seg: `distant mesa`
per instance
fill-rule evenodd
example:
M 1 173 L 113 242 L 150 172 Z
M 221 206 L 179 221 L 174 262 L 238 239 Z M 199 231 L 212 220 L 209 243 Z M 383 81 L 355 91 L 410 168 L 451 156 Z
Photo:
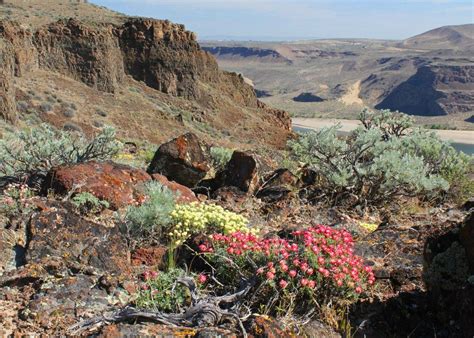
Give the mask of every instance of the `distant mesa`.
M 474 66 L 468 65 L 428 65 L 430 66 L 420 66 L 415 74 L 392 90 L 380 103 L 375 106 L 376 109 L 384 109 L 397 110 L 411 115 L 428 116 L 437 116 L 458 113 L 463 113 L 471 111 L 474 104 Z
M 204 46 L 202 49 L 210 53 L 219 59 L 246 59 L 263 60 L 267 61 L 276 62 L 291 63 L 291 60 L 288 59 L 275 50 L 266 48 L 249 47 L 239 46 Z
M 303 102 L 307 103 L 314 102 L 322 102 L 326 100 L 318 96 L 308 92 L 305 92 L 293 98 L 293 101 L 298 102 Z
M 255 93 L 257 97 L 258 98 L 262 98 L 269 97 L 273 96 L 267 91 L 263 90 L 255 89 Z

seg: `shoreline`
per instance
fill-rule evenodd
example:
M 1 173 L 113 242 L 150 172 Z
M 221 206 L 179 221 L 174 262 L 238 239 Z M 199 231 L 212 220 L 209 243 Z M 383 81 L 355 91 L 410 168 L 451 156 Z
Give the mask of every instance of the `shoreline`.
M 340 131 L 345 132 L 349 132 L 357 128 L 361 123 L 357 120 L 333 119 L 305 118 L 292 118 L 292 123 L 293 127 L 303 128 L 316 130 L 324 127 L 328 127 L 338 123 L 340 123 L 341 127 Z M 474 145 L 474 131 L 460 130 L 439 130 L 429 129 L 437 134 L 442 140 L 465 144 Z

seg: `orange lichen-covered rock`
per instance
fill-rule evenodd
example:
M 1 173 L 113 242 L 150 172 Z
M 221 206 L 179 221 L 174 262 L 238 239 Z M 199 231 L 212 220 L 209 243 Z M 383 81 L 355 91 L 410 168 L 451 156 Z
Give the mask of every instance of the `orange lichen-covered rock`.
M 162 174 L 168 178 L 188 187 L 195 187 L 197 183 L 205 177 L 210 168 L 209 167 L 200 142 L 197 136 L 192 133 L 186 133 L 166 143 L 162 144 L 156 152 L 148 168 L 148 173 L 153 174 Z
M 54 168 L 48 173 L 43 189 L 44 193 L 50 190 L 58 194 L 89 192 L 98 198 L 107 201 L 112 209 L 118 209 L 126 206 L 132 203 L 142 195 L 138 184 L 152 180 L 151 178 L 145 171 L 128 166 L 111 162 L 92 162 L 62 166 Z
M 198 202 L 198 199 L 192 190 L 185 186 L 173 181 L 168 180 L 165 176 L 158 174 L 152 174 L 153 179 L 177 194 L 176 202 L 181 203 L 185 203 Z

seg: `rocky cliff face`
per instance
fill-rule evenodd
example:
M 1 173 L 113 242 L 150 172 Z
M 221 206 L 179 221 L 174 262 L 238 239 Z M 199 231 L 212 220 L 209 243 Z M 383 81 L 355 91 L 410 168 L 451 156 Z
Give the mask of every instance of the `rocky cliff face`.
M 415 74 L 395 88 L 375 106 L 378 109 L 383 109 L 398 110 L 412 115 L 431 116 L 452 114 L 470 111 L 474 103 L 474 66 L 470 65 L 427 65 L 419 68 Z
M 119 44 L 113 33 L 112 26 L 101 28 L 93 28 L 83 25 L 79 21 L 72 19 L 67 21 L 59 21 L 38 30 L 34 36 L 34 44 L 38 52 L 38 63 L 41 68 L 52 70 L 73 78 L 99 90 L 113 93 L 118 89 L 125 75 L 122 55 L 120 51 Z
M 200 49 L 194 33 L 186 31 L 183 25 L 176 25 L 166 21 L 134 19 L 127 22 L 121 27 L 116 30 L 124 58 L 126 72 L 137 80 L 142 81 L 151 87 L 172 95 L 195 99 L 200 97 L 198 85 L 198 80 L 206 82 L 216 82 L 219 74 L 217 63 L 211 56 Z
M 5 58 L 14 58 L 14 76 L 22 77 L 36 70 L 59 74 L 83 83 L 101 92 L 115 94 L 122 91 L 129 78 L 143 83 L 148 87 L 175 97 L 180 97 L 198 104 L 205 110 L 212 110 L 215 120 L 219 114 L 230 120 L 232 114 L 238 120 L 244 118 L 246 109 L 254 110 L 251 116 L 255 115 L 271 128 L 280 128 L 280 132 L 287 133 L 291 128 L 290 118 L 285 112 L 271 109 L 259 102 L 252 87 L 246 84 L 239 75 L 220 71 L 214 57 L 199 46 L 194 33 L 185 30 L 183 25 L 174 24 L 168 21 L 134 18 L 124 20 L 121 24 L 114 23 L 86 24 L 75 19 L 62 20 L 40 27 L 34 33 L 14 22 L 0 22 L 0 38 L 9 48 L 0 48 Z M 1 116 L 14 121 L 15 110 L 14 93 L 12 85 L 11 68 L 7 62 L 2 62 L 2 104 L 0 108 Z

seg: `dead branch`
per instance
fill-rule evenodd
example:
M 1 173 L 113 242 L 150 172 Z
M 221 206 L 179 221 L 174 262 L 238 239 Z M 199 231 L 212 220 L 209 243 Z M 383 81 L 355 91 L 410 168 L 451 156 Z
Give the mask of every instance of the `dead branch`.
M 239 315 L 240 302 L 248 293 L 255 284 L 255 279 L 246 281 L 246 285 L 238 291 L 234 293 L 221 296 L 201 296 L 192 278 L 181 278 L 176 281 L 188 288 L 191 294 L 191 305 L 182 313 L 166 313 L 150 311 L 145 311 L 129 306 L 119 310 L 106 313 L 101 316 L 96 317 L 79 322 L 69 328 L 68 332 L 72 335 L 90 334 L 96 332 L 104 326 L 114 323 L 147 321 L 174 327 L 216 327 L 226 322 L 231 322 L 238 325 L 244 337 L 248 337 L 243 325 L 242 319 Z

